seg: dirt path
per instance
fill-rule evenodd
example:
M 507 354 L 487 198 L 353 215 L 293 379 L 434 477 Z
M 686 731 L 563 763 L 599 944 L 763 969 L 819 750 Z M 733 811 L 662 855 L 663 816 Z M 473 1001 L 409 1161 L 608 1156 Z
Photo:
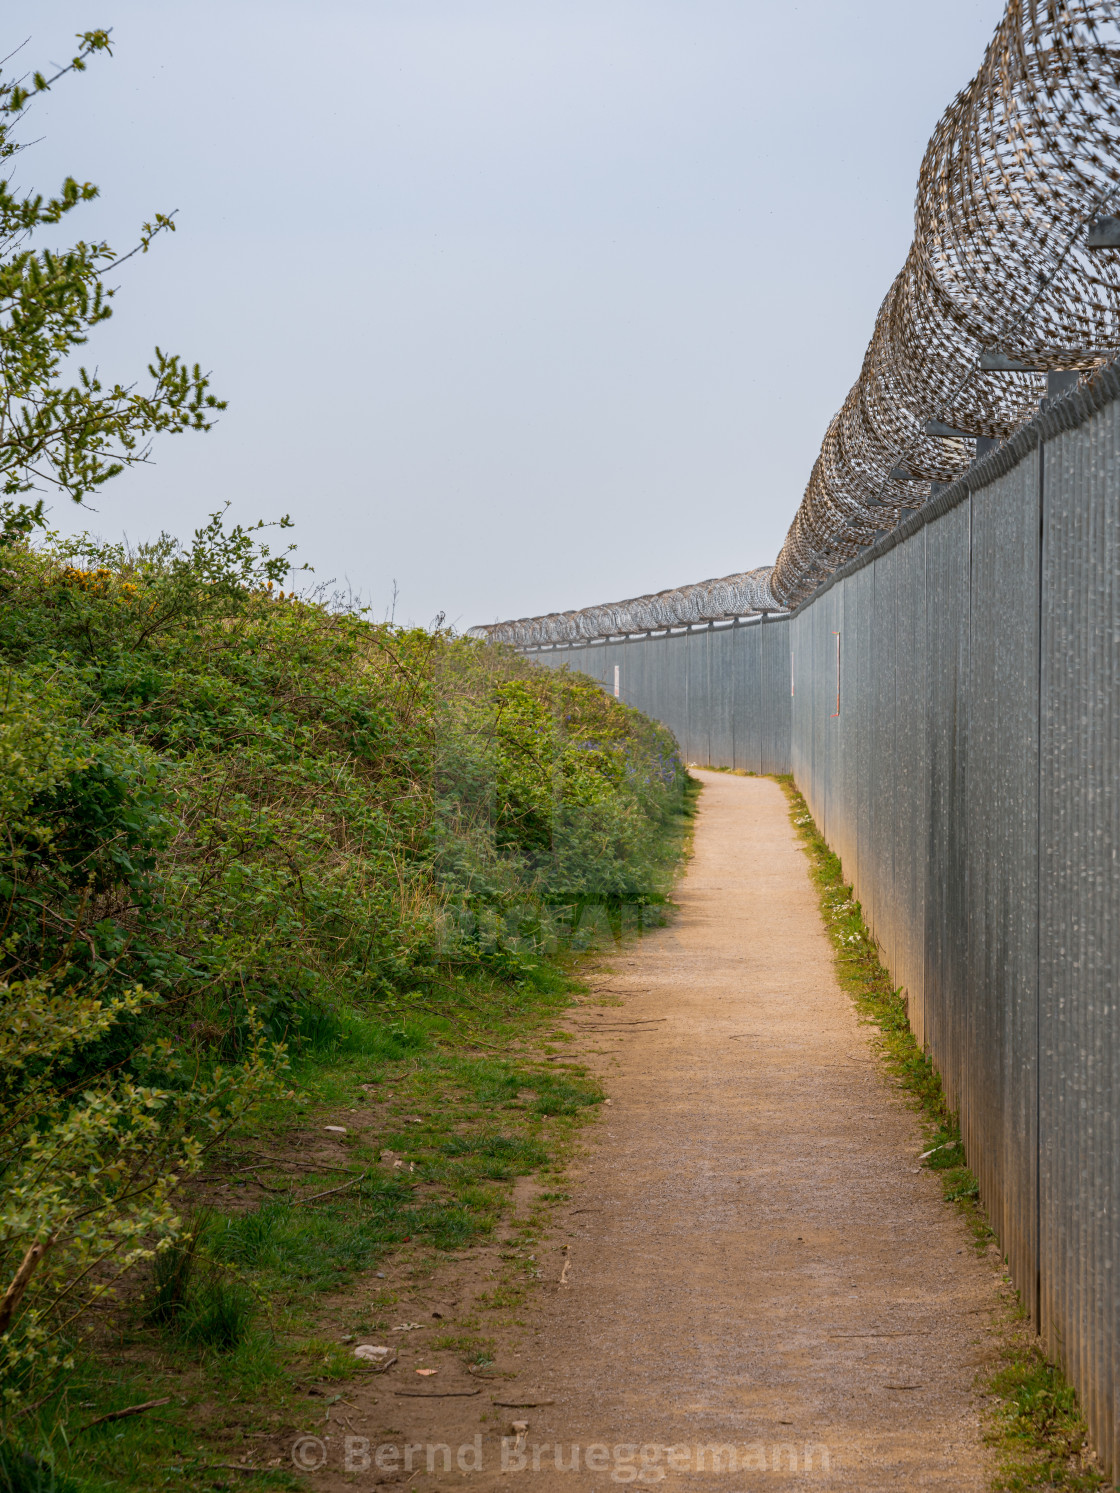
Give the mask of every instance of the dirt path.
M 626 997 L 626 1018 L 665 1018 L 624 1036 L 609 1083 L 611 1119 L 579 1186 L 579 1228 L 567 1285 L 544 1316 L 540 1379 L 557 1394 L 557 1407 L 533 1413 L 527 1443 L 680 1443 L 693 1451 L 667 1483 L 698 1483 L 696 1445 L 735 1445 L 741 1462 L 768 1465 L 714 1480 L 729 1487 L 814 1486 L 867 1489 L 984 1489 L 988 1471 L 972 1386 L 980 1355 L 991 1350 L 985 1323 L 999 1300 L 990 1264 L 976 1259 L 964 1227 L 941 1200 L 938 1180 L 916 1169 L 921 1137 L 915 1120 L 889 1087 L 838 984 L 805 858 L 791 832 L 784 795 L 770 780 L 699 773 L 704 783 L 694 859 L 682 889 L 680 919 L 629 955 L 616 987 L 649 992 Z M 830 1474 L 804 1469 L 806 1445 L 828 1447 Z M 774 1448 L 795 1448 L 799 1475 L 791 1475 L 789 1449 L 774 1468 Z
M 525 1319 L 517 1377 L 502 1395 L 555 1403 L 490 1411 L 482 1475 L 420 1476 L 413 1487 L 468 1485 L 588 1493 L 632 1481 L 639 1487 L 902 1489 L 983 1490 L 990 1474 L 973 1386 L 977 1366 L 992 1350 L 988 1323 L 999 1302 L 997 1273 L 976 1257 L 964 1226 L 942 1202 L 937 1178 L 917 1168 L 919 1127 L 882 1074 L 838 984 L 804 856 L 793 837 L 782 792 L 772 781 L 701 773 L 705 785 L 692 861 L 675 923 L 627 951 L 598 983 L 624 997 L 623 1008 L 582 1007 L 573 1024 L 603 1026 L 598 1064 L 612 1102 L 571 1179 L 560 1235 L 542 1257 L 555 1282 Z M 415 1441 L 475 1436 L 486 1399 L 433 1402 L 430 1419 L 409 1421 Z M 501 1473 L 496 1435 L 518 1418 L 529 1423 L 522 1442 L 506 1447 L 509 1472 Z M 555 1471 L 557 1445 L 566 1468 L 579 1447 L 579 1472 Z

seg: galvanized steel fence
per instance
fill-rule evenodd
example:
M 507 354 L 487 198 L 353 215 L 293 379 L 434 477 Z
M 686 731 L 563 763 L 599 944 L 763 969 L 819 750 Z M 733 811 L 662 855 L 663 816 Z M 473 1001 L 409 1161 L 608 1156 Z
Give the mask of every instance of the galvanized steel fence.
M 1120 1387 L 1120 1035 L 1116 985 L 1120 964 L 1120 823 L 1120 376 L 1110 369 L 1041 416 L 882 542 L 868 557 L 841 570 L 793 615 L 790 625 L 794 689 L 791 765 L 821 830 L 840 857 L 894 978 L 905 990 L 914 1031 L 931 1053 L 960 1116 L 966 1149 L 1019 1290 L 1049 1350 L 1060 1358 L 1081 1393 L 1096 1445 L 1115 1468 Z
M 1028 425 L 865 555 L 837 572 L 791 616 L 542 651 L 537 661 L 579 668 L 674 729 L 688 760 L 764 772 L 791 769 L 827 841 L 837 851 L 893 977 L 906 992 L 912 1028 L 935 1060 L 1017 1285 L 1042 1336 L 1080 1391 L 1095 1443 L 1110 1467 L 1120 1458 L 1120 1016 L 1120 434 L 1120 374 L 1109 368 Z
M 758 773 L 787 772 L 790 754 L 790 655 L 787 616 L 778 616 L 617 637 L 581 645 L 560 645 L 525 652 L 537 662 L 556 667 L 568 666 L 595 678 L 618 697 L 668 726 L 676 736 L 686 762 L 726 766 Z

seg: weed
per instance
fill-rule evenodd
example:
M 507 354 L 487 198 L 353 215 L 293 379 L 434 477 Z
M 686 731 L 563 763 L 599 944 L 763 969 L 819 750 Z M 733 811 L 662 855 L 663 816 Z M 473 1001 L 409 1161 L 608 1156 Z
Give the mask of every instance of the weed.
M 221 1352 L 227 1352 L 237 1347 L 245 1340 L 255 1312 L 255 1302 L 251 1293 L 242 1284 L 215 1274 L 189 1298 L 177 1321 L 177 1330 L 184 1343 Z
M 146 1301 L 146 1318 L 162 1326 L 170 1326 L 176 1322 L 185 1307 L 195 1274 L 203 1235 L 212 1222 L 212 1210 L 200 1209 L 185 1232 L 157 1252 L 152 1262 L 151 1282 Z
M 480 1293 L 477 1299 L 480 1305 L 491 1310 L 495 1310 L 520 1306 L 525 1302 L 527 1293 L 525 1288 L 509 1284 L 496 1286 L 492 1291 Z
M 482 1365 L 494 1362 L 493 1348 L 494 1343 L 492 1338 L 481 1338 L 471 1333 L 451 1333 L 435 1337 L 430 1345 L 433 1350 L 446 1350 L 461 1353 L 468 1364 Z
M 1090 1459 L 1085 1427 L 1075 1392 L 1065 1381 L 1060 1370 L 1033 1345 L 1023 1349 L 993 1376 L 989 1388 L 1001 1400 L 995 1415 L 996 1441 L 1003 1453 L 1003 1463 L 996 1487 L 1017 1492 L 1032 1489 L 1090 1490 L 1108 1486 L 1108 1481 Z

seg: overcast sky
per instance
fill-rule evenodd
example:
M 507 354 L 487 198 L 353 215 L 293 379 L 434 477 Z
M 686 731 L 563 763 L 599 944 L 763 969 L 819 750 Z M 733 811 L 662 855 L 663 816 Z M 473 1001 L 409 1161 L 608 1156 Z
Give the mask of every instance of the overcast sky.
M 397 619 L 426 623 L 441 610 L 458 626 L 612 600 L 771 562 L 795 511 L 827 422 L 856 377 L 877 309 L 910 244 L 915 179 L 926 142 L 945 105 L 976 69 L 1002 10 L 1001 0 L 866 0 L 858 7 L 819 0 L 340 0 L 37 0 L 5 24 L 28 67 L 69 58 L 75 31 L 112 25 L 116 51 L 39 103 L 24 133 L 44 138 L 20 159 L 20 180 L 48 190 L 66 173 L 99 182 L 103 195 L 72 231 L 127 247 L 152 211 L 179 208 L 179 230 L 121 271 L 116 316 L 89 348 L 107 376 L 135 377 L 155 343 L 203 362 L 230 407 L 212 434 L 162 440 L 153 466 L 105 487 L 92 514 L 56 503 L 51 522 L 115 537 L 189 532 L 227 499 L 240 520 L 291 513 L 301 554 L 324 580 L 349 581 L 383 616 L 398 583 Z

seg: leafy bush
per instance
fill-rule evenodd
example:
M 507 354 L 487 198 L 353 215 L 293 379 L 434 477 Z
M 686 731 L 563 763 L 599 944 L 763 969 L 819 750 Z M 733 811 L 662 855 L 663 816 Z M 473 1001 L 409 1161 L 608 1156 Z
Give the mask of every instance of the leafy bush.
M 499 683 L 494 692 L 499 707 L 495 828 L 498 844 L 514 848 L 546 876 L 551 896 L 562 899 L 603 898 L 642 900 L 656 888 L 662 845 L 649 827 L 661 821 L 673 802 L 666 789 L 680 786 L 681 768 L 675 742 L 664 729 L 607 696 L 598 684 L 580 675 L 540 670 L 533 676 Z
M 173 1206 L 176 1186 L 283 1075 L 286 1049 L 400 1060 L 423 1049 L 440 1026 L 439 991 L 466 978 L 486 988 L 543 978 L 541 960 L 592 902 L 653 908 L 667 887 L 677 844 L 666 831 L 681 806 L 685 779 L 672 738 L 585 678 L 538 669 L 510 652 L 445 633 L 397 629 L 275 591 L 288 562 L 217 516 L 184 547 L 166 538 L 136 551 L 86 540 L 9 543 L 0 568 L 0 794 L 6 833 L 0 849 L 0 1274 L 16 1288 L 0 1330 L 0 1374 L 10 1396 L 67 1364 L 79 1314 L 142 1258 L 154 1257 L 153 1309 L 194 1342 L 231 1347 L 245 1330 L 251 1305 L 221 1274 L 190 1283 L 194 1248 Z M 467 1238 L 481 1223 L 443 1211 L 405 1221 L 392 1186 L 345 1249 L 355 1262 L 407 1230 Z M 595 1097 L 549 1074 L 537 1086 L 536 1109 L 567 1114 Z M 511 1175 L 524 1163 L 497 1143 L 470 1163 L 483 1176 Z M 295 1249 L 278 1220 L 258 1251 Z M 408 1009 L 421 995 L 430 1014 Z
M 67 1368 L 78 1319 L 130 1268 L 179 1231 L 171 1196 L 204 1153 L 269 1087 L 284 1058 L 268 1049 L 261 1021 L 248 1002 L 227 1061 L 186 1046 L 164 1017 L 192 963 L 177 942 L 158 866 L 178 831 L 173 802 L 160 783 L 160 758 L 150 743 L 115 724 L 98 722 L 96 696 L 146 701 L 160 684 L 144 665 L 131 669 L 126 647 L 171 624 L 182 604 L 213 617 L 270 561 L 246 531 L 211 526 L 190 550 L 153 547 L 141 585 L 105 555 L 91 567 L 75 566 L 60 551 L 43 571 L 27 547 L 27 536 L 42 526 L 44 490 L 80 500 L 126 468 L 147 461 L 155 434 L 209 429 L 221 408 L 199 367 L 156 348 L 147 384 L 104 382 L 97 368 L 77 367 L 78 350 L 109 316 L 116 289 L 103 278 L 175 223 L 159 213 L 123 256 L 97 238 L 59 246 L 60 225 L 98 194 L 94 184 L 67 178 L 54 195 L 23 188 L 14 169 L 0 183 L 0 571 L 3 617 L 0 649 L 0 1274 L 0 1420 L 35 1380 Z M 11 163 L 24 147 L 13 131 L 28 100 L 111 49 L 108 31 L 84 32 L 75 56 L 51 75 L 0 79 L 0 160 Z M 0 1449 L 0 1484 L 53 1486 L 50 1468 Z M 31 579 L 35 603 L 20 588 Z

